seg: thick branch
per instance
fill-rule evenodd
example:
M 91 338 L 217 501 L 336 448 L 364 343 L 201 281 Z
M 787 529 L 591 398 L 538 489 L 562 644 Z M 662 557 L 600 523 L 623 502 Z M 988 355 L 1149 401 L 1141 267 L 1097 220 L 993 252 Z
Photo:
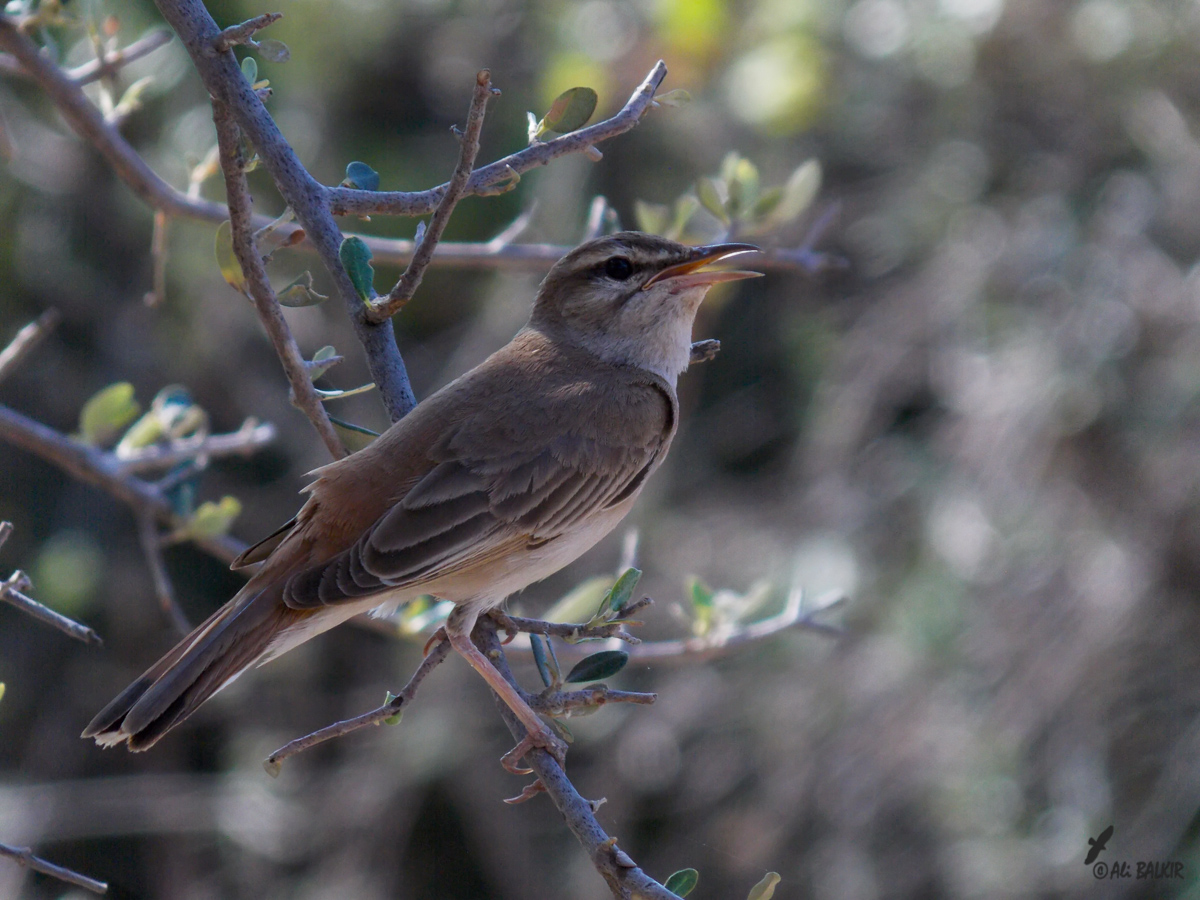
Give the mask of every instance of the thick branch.
M 388 702 L 371 712 L 346 720 L 338 722 L 290 742 L 272 753 L 264 762 L 264 766 L 269 774 L 276 777 L 283 762 L 288 758 L 327 740 L 345 735 L 365 727 L 379 724 L 385 720 L 401 714 L 404 707 L 411 702 L 424 678 L 445 659 L 451 648 L 449 641 L 443 640 L 435 645 L 425 657 L 406 686 Z
M 251 218 L 252 200 L 238 149 L 238 130 L 224 104 L 214 99 L 213 111 L 220 151 L 221 167 L 225 177 L 230 216 L 233 249 L 246 280 L 246 285 L 263 326 L 282 365 L 291 387 L 293 402 L 308 418 L 334 459 L 340 459 L 347 455 L 314 388 L 307 368 L 283 315 L 282 310 L 267 277 L 262 259 L 255 246 Z
M 131 507 L 135 513 L 152 515 L 158 522 L 172 530 L 182 529 L 186 524 L 156 486 L 122 471 L 121 462 L 113 455 L 70 439 L 60 433 L 5 406 L 0 405 L 0 439 L 26 450 L 48 461 L 79 480 L 98 487 Z M 215 538 L 196 538 L 193 542 L 210 554 L 226 562 L 232 561 L 246 546 L 228 535 Z
M 596 820 L 593 805 L 580 796 L 557 761 L 546 750 L 534 749 L 526 753 L 525 758 L 569 828 L 583 847 L 597 870 L 605 880 L 614 896 L 623 900 L 678 900 L 677 897 L 647 875 L 622 851 L 616 847 L 616 839 L 608 836 Z M 534 699 L 519 687 L 509 668 L 496 632 L 497 625 L 491 617 L 481 615 L 471 638 L 482 653 L 486 654 L 506 680 L 516 688 L 528 702 Z M 519 741 L 526 739 L 527 728 L 498 696 L 494 695 L 499 711 L 514 738 Z
M 19 848 L 0 843 L 0 855 L 13 860 L 20 865 L 70 884 L 80 887 L 98 894 L 106 894 L 108 887 L 107 883 L 89 877 L 69 869 L 53 864 L 34 855 L 30 847 Z
M 489 188 L 564 155 L 581 152 L 599 142 L 613 138 L 632 129 L 650 107 L 655 93 L 667 74 L 666 64 L 659 61 L 620 111 L 611 118 L 547 142 L 534 144 L 474 171 L 465 189 L 466 194 L 484 193 Z M 423 215 L 433 209 L 450 186 L 446 184 L 423 192 L 372 192 L 338 187 L 327 190 L 333 212 L 338 215 L 363 214 Z
M 351 319 L 366 356 L 372 377 L 392 420 L 398 419 L 415 406 L 415 399 L 402 358 L 397 347 L 391 323 L 373 324 L 365 318 L 364 307 L 338 256 L 343 237 L 329 210 L 327 191 L 306 170 L 249 83 L 245 79 L 232 52 L 212 54 L 220 30 L 201 0 L 156 0 L 160 11 L 181 39 L 210 95 L 227 106 L 241 131 L 250 139 L 280 192 L 320 256 Z
M 0 382 L 16 371 L 25 358 L 53 329 L 61 317 L 56 309 L 51 308 L 43 313 L 39 318 L 23 327 L 0 353 Z
M 420 283 L 457 202 L 461 198 L 473 171 L 474 162 L 478 152 L 481 132 L 488 100 L 497 91 L 491 86 L 490 73 L 485 69 L 478 73 L 465 128 L 462 134 L 459 159 L 452 177 L 437 208 L 414 251 L 413 258 L 393 289 L 381 301 L 368 305 L 368 317 L 375 322 L 383 322 L 404 307 L 412 298 Z

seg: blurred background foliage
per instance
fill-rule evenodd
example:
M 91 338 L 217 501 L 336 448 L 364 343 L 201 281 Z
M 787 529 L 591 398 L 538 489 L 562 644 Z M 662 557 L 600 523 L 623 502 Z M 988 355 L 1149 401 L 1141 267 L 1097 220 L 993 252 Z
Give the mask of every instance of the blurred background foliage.
M 335 184 L 355 158 L 379 171 L 384 189 L 420 189 L 446 180 L 475 70 L 487 65 L 504 94 L 489 112 L 481 160 L 523 146 L 527 119 L 568 86 L 591 85 L 610 114 L 661 56 L 692 104 L 653 112 L 637 130 L 603 146 L 603 162 L 570 157 L 526 177 L 510 195 L 461 203 L 447 239 L 487 239 L 536 201 L 528 240 L 576 241 L 593 194 L 604 193 L 629 225 L 637 202 L 668 204 L 737 150 L 777 185 L 807 158 L 820 159 L 825 179 L 814 211 L 835 200 L 842 208 L 824 248 L 846 257 L 847 270 L 814 278 L 776 275 L 712 296 L 695 335 L 722 339 L 722 355 L 682 379 L 683 431 L 631 519 L 641 530 L 642 589 L 659 600 L 647 636 L 673 636 L 686 628 L 668 614 L 690 575 L 740 593 L 767 579 L 779 604 L 789 583 L 851 593 L 843 642 L 796 632 L 708 665 L 629 665 L 614 685 L 660 692 L 655 708 L 608 708 L 576 725 L 570 772 L 586 797 L 608 796 L 600 817 L 636 860 L 658 878 L 689 865 L 702 872 L 694 897 L 743 896 L 768 868 L 784 876 L 776 897 L 881 898 L 1199 896 L 1200 620 L 1200 280 L 1200 146 L 1195 137 L 1200 6 L 1190 0 L 541 0 L 288 0 L 269 34 L 292 47 L 290 64 L 258 64 L 276 91 L 270 108 L 314 175 Z M 343 627 L 242 679 L 150 754 L 103 753 L 74 737 L 94 712 L 171 643 L 126 509 L 28 455 L 0 450 L 0 517 L 17 523 L 2 564 L 32 571 L 38 598 L 83 618 L 107 638 L 105 650 L 79 646 L 8 609 L 0 633 L 0 837 L 112 882 L 114 898 L 604 898 L 605 889 L 547 802 L 505 807 L 516 786 L 496 763 L 509 742 L 478 680 L 453 662 L 431 677 L 402 724 L 323 745 L 266 779 L 259 761 L 284 740 L 377 705 L 415 666 L 420 647 Z M 11 159 L 0 173 L 0 328 L 6 336 L 51 304 L 65 314 L 57 333 L 0 392 L 0 400 L 68 432 L 86 399 L 110 382 L 131 381 L 144 404 L 166 383 L 185 384 L 221 431 L 252 415 L 281 427 L 273 449 L 213 467 L 197 500 L 237 495 L 246 505 L 234 531 L 253 541 L 293 513 L 303 473 L 324 460 L 307 422 L 287 406 L 285 382 L 249 306 L 223 283 L 214 261 L 211 224 L 172 223 L 167 301 L 149 309 L 151 214 L 70 134 L 33 87 L 9 78 L 0 89 Z M 477 362 L 520 327 L 540 274 L 435 271 L 396 325 L 420 397 Z M 178 186 L 214 142 L 208 103 L 180 47 L 172 44 L 121 76 L 155 76 L 124 133 Z M 287 313 L 304 352 L 332 343 L 349 358 L 326 381 L 350 388 L 368 379 L 342 312 L 333 303 Z M 1109 859 L 1184 861 L 1184 881 L 1096 884 L 1082 862 L 1089 836 L 1114 823 Z M 185 608 L 196 621 L 238 587 L 222 566 L 183 546 L 168 559 Z M 616 534 L 568 571 L 526 592 L 517 605 L 537 613 L 586 577 L 614 570 L 621 550 Z M 64 887 L 0 864 L 0 896 L 62 897 Z M 159 22 L 148 2 L 107 2 L 129 39 Z M 340 400 L 339 413 L 376 430 L 387 424 L 376 398 Z M 314 261 L 288 249 L 272 271 L 281 286 Z M 412 219 L 346 223 L 377 234 L 412 235 Z M 264 9 L 225 1 L 210 7 L 224 25 Z M 280 208 L 261 170 L 252 176 L 262 212 Z M 63 61 L 83 62 L 90 48 L 61 42 Z M 798 243 L 804 220 L 772 240 Z

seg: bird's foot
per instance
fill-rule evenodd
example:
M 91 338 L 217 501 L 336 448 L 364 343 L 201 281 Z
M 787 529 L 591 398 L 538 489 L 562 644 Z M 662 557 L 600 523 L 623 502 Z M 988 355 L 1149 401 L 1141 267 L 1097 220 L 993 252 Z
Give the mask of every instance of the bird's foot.
M 428 655 L 432 647 L 441 642 L 449 639 L 444 626 L 438 628 L 429 638 L 423 648 L 423 657 Z
M 501 643 L 502 645 L 506 646 L 512 642 L 520 632 L 520 630 L 509 616 L 499 609 L 492 609 L 487 612 L 496 623 L 499 629 L 505 632 L 505 636 Z

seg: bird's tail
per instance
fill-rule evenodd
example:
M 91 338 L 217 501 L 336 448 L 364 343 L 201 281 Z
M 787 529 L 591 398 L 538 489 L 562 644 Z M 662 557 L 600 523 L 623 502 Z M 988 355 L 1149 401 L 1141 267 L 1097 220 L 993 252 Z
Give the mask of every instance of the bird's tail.
M 81 737 L 92 737 L 103 747 L 127 742 L 130 750 L 139 751 L 149 748 L 167 732 L 190 716 L 202 703 L 263 656 L 289 628 L 310 614 L 290 609 L 281 601 L 281 585 L 272 585 L 233 600 L 192 631 L 167 654 L 115 698 L 88 725 Z

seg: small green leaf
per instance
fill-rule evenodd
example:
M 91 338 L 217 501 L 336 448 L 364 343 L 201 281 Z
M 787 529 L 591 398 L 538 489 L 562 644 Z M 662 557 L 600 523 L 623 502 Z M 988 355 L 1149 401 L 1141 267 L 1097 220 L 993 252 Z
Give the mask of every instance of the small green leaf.
M 708 177 L 701 177 L 696 183 L 696 194 L 702 206 L 722 223 L 728 225 L 730 221 L 721 192 L 714 180 Z
M 639 230 L 651 234 L 664 234 L 667 228 L 670 214 L 670 209 L 666 205 L 650 203 L 635 199 L 635 218 Z
M 608 609 L 616 612 L 623 608 L 629 601 L 639 581 L 642 574 L 641 570 L 631 567 L 622 574 L 612 588 L 608 596 Z
M 689 104 L 692 100 L 690 93 L 683 89 L 676 89 L 654 97 L 655 101 L 661 105 L 676 108 Z
M 379 435 L 378 433 L 342 420 L 329 416 L 330 421 L 343 445 L 352 452 L 362 449 L 371 444 Z
M 121 120 L 141 108 L 142 104 L 142 95 L 154 80 L 152 76 L 146 76 L 137 80 L 126 89 L 118 103 L 113 109 L 109 117 L 112 120 Z
M 686 868 L 675 872 L 667 879 L 663 886 L 669 891 L 681 898 L 686 897 L 698 885 L 699 873 L 695 868 Z
M 227 219 L 219 225 L 216 231 L 215 242 L 215 251 L 216 259 L 222 275 L 229 285 L 244 295 L 246 294 L 246 284 L 244 275 L 233 250 L 231 224 Z
M 0 682 L 0 700 L 2 700 L 6 689 L 5 683 Z
M 348 187 L 369 191 L 378 191 L 380 183 L 380 177 L 378 173 L 365 163 L 357 161 L 353 161 L 346 166 L 346 176 L 342 184 Z
M 783 198 L 784 192 L 782 187 L 773 187 L 763 192 L 750 210 L 750 218 L 755 219 L 760 219 L 770 214 L 779 204 Z
M 243 508 L 237 497 L 226 495 L 218 502 L 207 501 L 197 508 L 183 529 L 186 536 L 195 539 L 210 539 L 225 535 Z
M 532 654 L 537 668 L 545 686 L 550 687 L 553 683 L 548 664 L 545 647 L 541 636 L 536 634 L 530 634 L 529 637 Z
M 719 176 L 723 182 L 727 185 L 735 178 L 738 165 L 742 160 L 741 155 L 735 151 L 730 151 L 725 156 L 722 161 L 719 171 Z
M 564 681 L 570 683 L 591 682 L 600 681 L 617 673 L 627 664 L 629 657 L 628 652 L 617 650 L 605 650 L 584 658 L 571 669 Z
M 402 710 L 393 715 L 384 719 L 382 723 L 389 725 L 396 725 L 400 724 L 403 714 Z M 385 697 L 384 707 L 390 704 L 398 697 L 387 690 Z
M 775 228 L 795 220 L 810 206 L 819 191 L 822 179 L 821 167 L 817 160 L 809 160 L 795 169 L 783 187 L 782 199 L 766 217 L 765 224 L 770 228 Z
M 733 169 L 732 176 L 727 182 L 729 195 L 726 206 L 731 218 L 738 218 L 748 209 L 752 207 L 758 197 L 760 180 L 757 167 L 750 161 L 744 158 L 739 158 Z
M 339 250 L 339 257 L 348 274 L 357 293 L 364 302 L 368 302 L 374 292 L 373 286 L 374 270 L 370 263 L 372 253 L 363 240 L 357 237 L 351 237 L 343 240 Z
M 569 744 L 574 743 L 574 737 L 566 723 L 557 719 L 550 718 L 549 722 L 552 728 L 557 734 L 561 738 Z
M 272 39 L 265 39 L 256 42 L 256 48 L 258 53 L 266 60 L 273 63 L 287 63 L 290 59 L 290 50 L 287 45 L 280 41 Z
M 86 402 L 81 410 L 79 422 L 79 431 L 84 442 L 93 445 L 105 445 L 114 440 L 139 414 L 140 406 L 134 398 L 134 388 L 129 382 L 119 382 L 106 387 L 94 395 Z
M 714 608 L 714 602 L 715 592 L 696 576 L 689 576 L 686 585 L 687 594 L 692 604 L 694 620 L 694 630 L 697 635 L 702 636 L 707 633 L 712 623 Z
M 685 193 L 675 200 L 674 217 L 670 226 L 663 235 L 673 240 L 678 240 L 683 234 L 693 215 L 700 205 L 700 201 L 692 193 Z
M 598 96 L 594 90 L 588 87 L 575 87 L 564 92 L 557 97 L 539 124 L 535 135 L 539 137 L 547 131 L 551 131 L 561 134 L 569 133 L 582 127 L 591 117 L 597 105 Z
M 331 362 L 339 357 L 336 350 L 332 345 L 327 345 L 322 347 L 314 353 L 309 370 L 310 379 L 315 381 L 321 377 L 335 363 Z
M 165 439 L 179 439 L 193 435 L 207 427 L 208 417 L 204 410 L 195 404 L 189 392 L 180 385 L 169 385 L 160 390 L 151 403 L 151 408 L 125 432 L 114 451 L 118 458 L 125 459 L 135 455 L 141 450 Z
M 545 620 L 559 623 L 585 621 L 590 618 L 614 583 L 612 576 L 594 576 L 577 585 L 550 608 L 543 616 Z
M 278 292 L 277 299 L 281 305 L 292 308 L 299 308 L 317 305 L 328 299 L 328 295 L 323 295 L 313 290 L 313 280 L 311 272 L 307 270 Z
M 258 72 L 257 61 L 252 56 L 245 56 L 241 62 L 241 70 L 243 75 L 250 84 L 254 85 L 257 80 Z
M 774 894 L 775 888 L 781 880 L 781 876 L 777 873 L 773 872 L 768 872 L 760 882 L 753 887 L 746 900 L 771 900 Z

